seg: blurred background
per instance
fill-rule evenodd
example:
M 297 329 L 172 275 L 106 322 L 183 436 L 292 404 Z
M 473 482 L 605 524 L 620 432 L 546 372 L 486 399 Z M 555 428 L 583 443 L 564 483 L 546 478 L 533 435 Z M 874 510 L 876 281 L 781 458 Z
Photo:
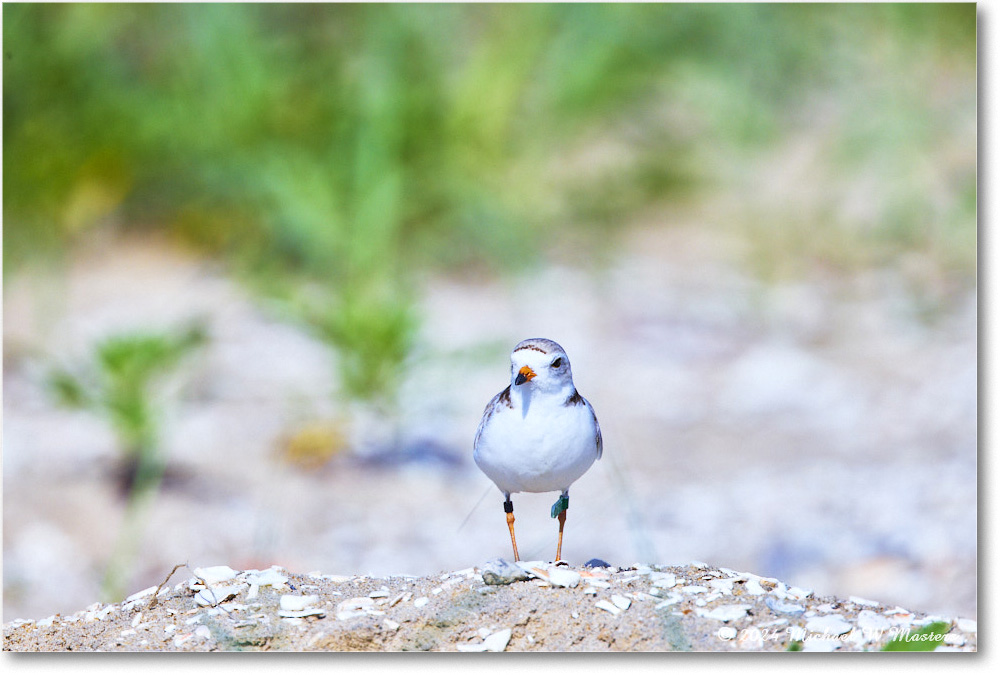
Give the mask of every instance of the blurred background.
M 471 461 L 472 442 L 484 405 L 508 383 L 509 351 L 520 338 L 548 336 L 568 349 L 579 389 L 595 406 L 604 432 L 605 458 L 574 486 L 563 553 L 575 565 L 596 556 L 617 564 L 702 562 L 772 576 L 823 594 L 854 595 L 948 616 L 976 617 L 977 541 L 977 114 L 975 5 L 3 5 L 3 620 L 70 612 L 156 584 L 178 563 L 346 574 L 428 574 L 512 556 L 499 493 Z M 551 559 L 557 541 L 549 495 L 517 495 L 520 552 L 528 559 Z

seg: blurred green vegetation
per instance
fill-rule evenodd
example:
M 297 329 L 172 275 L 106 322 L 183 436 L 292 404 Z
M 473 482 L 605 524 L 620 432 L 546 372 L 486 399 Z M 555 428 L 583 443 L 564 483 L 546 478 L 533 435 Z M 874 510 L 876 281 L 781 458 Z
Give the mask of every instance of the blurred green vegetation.
M 921 248 L 950 269 L 975 278 L 975 5 L 628 5 L 4 4 L 4 269 L 8 275 L 34 259 L 51 259 L 98 227 L 161 228 L 228 262 L 232 272 L 265 296 L 280 299 L 341 354 L 341 383 L 348 394 L 367 400 L 390 399 L 420 322 L 412 303 L 413 282 L 423 269 L 508 270 L 533 263 L 569 231 L 607 234 L 650 205 L 689 200 L 738 185 L 754 171 L 753 155 L 821 122 L 824 100 L 839 103 L 824 152 L 823 194 L 804 212 L 749 209 L 737 224 L 754 238 L 760 268 L 773 271 L 789 263 L 885 264 L 901 251 Z M 874 187 L 864 218 L 843 215 L 853 176 L 871 173 Z
M 131 332 L 109 336 L 95 345 L 92 363 L 71 368 L 60 367 L 52 370 L 48 378 L 48 389 L 58 403 L 68 408 L 84 410 L 107 419 L 116 434 L 121 457 L 121 487 L 126 499 L 125 517 L 114 546 L 109 554 L 102 587 L 102 598 L 108 602 L 118 602 L 124 597 L 133 561 L 140 543 L 149 506 L 157 493 L 166 471 L 166 460 L 161 449 L 158 428 L 163 412 L 163 400 L 159 390 L 163 379 L 173 373 L 185 358 L 204 345 L 208 338 L 204 326 L 199 322 L 185 328 L 159 332 Z
M 159 413 L 155 390 L 159 380 L 171 373 L 183 359 L 208 341 L 205 328 L 199 323 L 180 331 L 161 333 L 130 333 L 113 335 L 95 344 L 93 362 L 85 367 L 73 369 L 61 367 L 52 370 L 48 379 L 48 387 L 55 400 L 65 407 L 89 411 L 107 418 L 115 432 L 122 454 L 141 468 L 150 463 L 160 463 L 158 456 L 157 425 Z M 136 482 L 141 490 L 144 476 L 140 474 Z

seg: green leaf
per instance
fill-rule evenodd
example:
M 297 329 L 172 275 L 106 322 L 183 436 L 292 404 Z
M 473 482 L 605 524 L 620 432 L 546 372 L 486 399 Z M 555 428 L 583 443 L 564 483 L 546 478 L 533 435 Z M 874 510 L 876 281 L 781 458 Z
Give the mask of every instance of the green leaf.
M 883 647 L 882 651 L 894 652 L 899 651 L 917 652 L 932 651 L 943 642 L 944 636 L 949 630 L 949 623 L 942 621 L 937 621 L 929 624 L 915 631 L 908 631 L 899 634 Z
M 92 404 L 92 400 L 81 381 L 76 377 L 64 370 L 56 370 L 49 375 L 47 386 L 58 404 L 69 408 L 86 409 Z

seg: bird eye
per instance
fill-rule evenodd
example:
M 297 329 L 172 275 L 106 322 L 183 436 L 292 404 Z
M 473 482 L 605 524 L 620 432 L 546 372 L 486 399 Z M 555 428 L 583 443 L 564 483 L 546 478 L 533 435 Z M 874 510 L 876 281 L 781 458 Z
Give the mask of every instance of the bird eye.
M 552 369 L 553 368 L 557 368 L 561 367 L 562 363 L 562 358 L 560 357 L 554 360 L 551 364 Z

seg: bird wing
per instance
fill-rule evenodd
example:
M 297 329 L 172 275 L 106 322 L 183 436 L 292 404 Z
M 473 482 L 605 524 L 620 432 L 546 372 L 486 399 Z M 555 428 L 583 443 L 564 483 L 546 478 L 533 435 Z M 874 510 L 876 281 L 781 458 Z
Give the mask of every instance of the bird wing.
M 592 416 L 595 427 L 595 439 L 596 443 L 597 459 L 601 459 L 603 452 L 603 442 L 601 429 L 595 412 L 589 401 L 586 401 L 586 405 Z
M 474 447 L 478 446 L 481 436 L 488 421 L 500 406 L 512 407 L 510 396 L 510 385 L 505 389 L 497 394 L 486 406 L 475 436 Z

